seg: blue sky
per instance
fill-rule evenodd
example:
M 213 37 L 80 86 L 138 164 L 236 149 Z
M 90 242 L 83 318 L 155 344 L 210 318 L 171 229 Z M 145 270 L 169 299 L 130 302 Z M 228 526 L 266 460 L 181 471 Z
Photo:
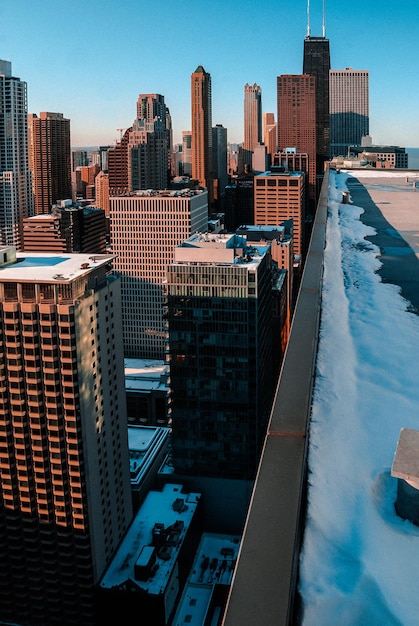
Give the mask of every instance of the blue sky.
M 307 0 L 214 0 L 210 3 L 199 0 L 161 0 L 157 3 L 141 0 L 104 0 L 100 3 L 89 0 L 46 0 L 36 3 L 25 0 L 0 0 L 0 58 L 12 61 L 12 73 L 28 83 L 28 112 L 52 111 L 62 113 L 71 120 L 71 140 L 73 146 L 111 144 L 119 137 L 118 128 L 128 128 L 136 116 L 136 101 L 139 93 L 162 93 L 172 116 L 175 142 L 180 140 L 182 130 L 190 129 L 190 76 L 199 64 L 212 76 L 213 124 L 221 124 L 227 128 L 229 141 L 240 142 L 243 138 L 243 89 L 246 82 L 261 85 L 263 112 L 276 112 L 276 77 L 281 74 L 302 72 L 303 41 L 307 30 Z M 332 69 L 367 69 L 370 73 L 370 130 L 374 143 L 419 147 L 419 78 L 415 67 L 419 53 L 419 1 L 353 0 L 346 2 L 326 0 L 326 35 L 330 41 Z M 311 0 L 311 35 L 322 35 L 322 0 Z

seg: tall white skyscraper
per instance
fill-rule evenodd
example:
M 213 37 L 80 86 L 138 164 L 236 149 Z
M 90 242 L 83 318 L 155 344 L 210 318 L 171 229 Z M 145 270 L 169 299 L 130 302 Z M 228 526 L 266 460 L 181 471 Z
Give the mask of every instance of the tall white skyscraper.
M 125 357 L 134 358 L 164 358 L 165 328 L 163 317 L 163 286 L 168 265 L 173 262 L 175 246 L 195 232 L 206 232 L 208 228 L 208 191 L 192 191 L 188 189 L 176 191 L 139 191 L 123 197 L 110 198 L 111 230 L 112 251 L 116 254 L 115 267 L 121 278 L 123 340 Z
M 20 249 L 23 218 L 31 216 L 33 212 L 33 204 L 29 163 L 27 105 L 27 83 L 12 75 L 11 61 L 0 60 L 0 245 L 13 245 Z
M 341 155 L 346 156 L 350 146 L 361 146 L 363 136 L 369 135 L 369 72 L 365 70 L 355 70 L 351 68 L 340 70 L 330 70 L 329 74 L 330 84 L 329 89 L 330 107 L 330 133 L 331 157 Z

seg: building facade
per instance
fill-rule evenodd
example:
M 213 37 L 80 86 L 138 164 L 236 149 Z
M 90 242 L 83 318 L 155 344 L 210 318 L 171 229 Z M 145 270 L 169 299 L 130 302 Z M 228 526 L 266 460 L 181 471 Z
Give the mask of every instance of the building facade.
M 194 191 L 186 189 L 175 191 L 142 191 L 123 197 L 114 197 L 110 199 L 111 207 L 111 232 L 112 252 L 116 255 L 115 268 L 121 276 L 122 305 L 123 309 L 122 319 L 124 347 L 124 355 L 128 358 L 163 358 L 165 346 L 165 329 L 163 321 L 163 283 L 166 277 L 166 268 L 173 261 L 174 249 L 182 241 L 193 233 L 206 231 L 208 226 L 208 207 L 206 191 Z
M 28 142 L 27 105 L 27 86 L 25 82 L 12 75 L 12 67 L 10 61 L 0 60 L 0 245 L 21 247 L 22 219 L 33 214 L 33 200 L 29 162 Z
M 212 102 L 211 77 L 200 64 L 191 76 L 191 104 L 192 122 L 191 127 L 192 131 L 192 178 L 197 179 L 201 186 L 208 188 L 209 205 L 212 199 L 211 179 L 212 157 Z
M 293 172 L 287 171 L 282 168 L 271 168 L 271 170 L 255 177 L 254 186 L 254 199 L 255 225 L 270 225 L 277 226 L 288 220 L 293 219 L 293 250 L 295 255 L 303 255 L 305 248 L 305 176 L 304 172 Z
M 282 75 L 277 78 L 278 136 L 278 152 L 283 152 L 293 148 L 294 152 L 308 155 L 305 172 L 307 176 L 308 188 L 308 198 L 313 206 L 316 199 L 316 81 L 313 76 L 305 74 L 303 75 Z
M 363 137 L 369 135 L 369 72 L 365 70 L 355 70 L 350 67 L 343 70 L 330 70 L 330 156 L 347 156 L 350 146 L 361 146 Z
M 41 112 L 39 117 L 35 114 L 29 114 L 28 119 L 30 165 L 32 179 L 32 185 L 34 200 L 34 211 L 36 215 L 49 213 L 54 203 L 61 199 L 72 198 L 71 169 L 70 126 L 70 120 L 65 118 L 62 113 Z
M 120 323 L 120 283 L 111 269 L 111 258 L 79 255 L 15 253 L 14 248 L 2 249 L 2 267 L 0 285 L 1 352 L 0 455 L 1 531 L 0 548 L 0 620 L 27 626 L 63 625 L 90 626 L 95 622 L 95 587 L 132 519 L 132 508 L 127 437 L 124 369 Z
M 195 234 L 176 248 L 174 261 L 167 270 L 167 298 L 168 344 L 170 367 L 170 402 L 172 421 L 172 460 L 176 472 L 197 476 L 244 479 L 254 478 L 269 416 L 276 375 L 272 335 L 272 266 L 269 245 L 248 246 L 245 238 L 234 234 L 206 234 Z
M 212 167 L 214 182 L 214 200 L 217 201 L 224 199 L 225 195 L 225 189 L 228 183 L 227 162 L 227 129 L 220 124 L 217 124 L 212 130 L 212 155 L 213 163 Z

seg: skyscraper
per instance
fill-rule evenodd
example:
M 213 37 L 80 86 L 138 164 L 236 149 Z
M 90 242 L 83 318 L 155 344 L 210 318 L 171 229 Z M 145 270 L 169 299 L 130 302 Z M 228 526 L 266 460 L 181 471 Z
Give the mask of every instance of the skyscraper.
M 263 141 L 267 149 L 267 153 L 270 159 L 270 164 L 272 163 L 273 157 L 277 149 L 277 125 L 275 122 L 275 113 L 263 113 Z
M 330 70 L 330 131 L 331 157 L 341 155 L 346 156 L 351 146 L 361 146 L 362 138 L 369 134 L 369 74 L 367 70 L 355 70 L 350 67 L 343 70 Z
M 219 200 L 225 197 L 225 189 L 228 183 L 227 162 L 227 129 L 221 124 L 217 124 L 212 130 L 212 155 L 213 163 L 212 168 L 214 179 L 214 200 Z
M 28 115 L 30 168 L 32 176 L 32 185 L 34 197 L 34 211 L 36 215 L 50 212 L 52 205 L 59 200 L 72 199 L 71 170 L 70 125 L 70 120 L 63 117 L 62 113 L 41 112 L 39 117 L 35 114 Z
M 137 117 L 133 123 L 129 136 L 128 151 L 128 169 L 129 191 L 145 189 L 164 189 L 168 187 L 170 163 L 169 159 L 170 149 L 170 116 L 162 95 L 158 94 L 140 94 L 137 101 Z
M 14 248 L 3 248 L 1 256 L 0 299 L 1 338 L 0 467 L 0 621 L 32 626 L 91 626 L 94 622 L 94 589 L 132 519 L 132 507 L 126 422 L 125 387 L 120 318 L 120 282 L 111 270 L 112 256 L 20 253 L 16 255 Z
M 244 87 L 244 139 L 242 148 L 245 154 L 243 155 L 244 163 L 252 166 L 252 154 L 256 147 L 262 143 L 262 92 L 260 87 L 255 82 L 252 86 L 246 83 Z
M 305 74 L 301 75 L 282 75 L 277 78 L 277 87 L 278 151 L 282 152 L 288 148 L 295 148 L 297 153 L 308 154 L 306 174 L 308 179 L 308 198 L 311 202 L 313 213 L 316 197 L 316 103 L 315 78 L 310 75 Z
M 309 0 L 308 1 L 308 15 L 307 34 L 304 40 L 303 67 L 303 74 L 309 74 L 315 77 L 316 107 L 316 149 L 317 159 L 316 168 L 317 176 L 322 178 L 324 169 L 324 162 L 330 160 L 330 130 L 329 107 L 329 86 L 330 52 L 329 41 L 325 35 L 325 16 L 324 2 L 323 0 L 323 8 L 322 37 L 311 36 L 310 27 L 310 23 Z
M 170 364 L 170 390 L 172 413 L 172 447 L 173 463 L 176 471 L 197 476 L 244 479 L 250 480 L 254 478 L 269 416 L 276 378 L 272 325 L 272 265 L 269 245 L 247 246 L 246 238 L 232 234 L 218 235 L 197 233 L 176 248 L 174 261 L 167 270 L 167 306 Z
M 211 204 L 212 198 L 211 169 L 212 165 L 212 110 L 211 77 L 200 64 L 191 76 L 191 88 L 192 140 L 192 177 L 198 180 L 200 184 L 208 189 L 209 199 L 209 204 Z
M 154 358 L 163 359 L 165 346 L 165 328 L 163 318 L 163 285 L 166 275 L 166 268 L 173 261 L 174 249 L 178 244 L 193 233 L 206 231 L 208 227 L 208 204 L 206 191 L 195 192 L 188 189 L 175 191 L 141 191 L 122 197 L 111 197 L 110 202 L 112 251 L 116 254 L 115 267 L 121 278 L 123 339 L 125 357 L 136 358 Z
M 33 214 L 33 201 L 29 163 L 28 149 L 27 98 L 27 85 L 17 77 L 13 77 L 11 62 L 0 59 L 0 245 L 13 245 L 20 249 L 21 243 L 22 219 Z

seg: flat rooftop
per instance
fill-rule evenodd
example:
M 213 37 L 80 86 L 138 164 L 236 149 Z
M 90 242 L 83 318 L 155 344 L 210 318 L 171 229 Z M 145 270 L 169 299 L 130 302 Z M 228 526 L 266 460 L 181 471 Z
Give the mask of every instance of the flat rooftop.
M 0 281 L 27 282 L 69 282 L 75 279 L 86 275 L 94 270 L 111 262 L 115 257 L 115 255 L 108 255 L 80 253 L 67 253 L 63 254 L 26 252 L 16 252 L 16 262 L 4 265 L 0 265 Z M 9 249 L 4 248 L 0 250 L 0 255 Z
M 165 484 L 162 491 L 150 491 L 125 536 L 115 556 L 103 577 L 100 584 L 101 587 L 110 589 L 122 585 L 129 579 L 146 592 L 152 595 L 158 595 L 164 593 L 171 573 L 178 557 L 180 548 L 196 511 L 201 497 L 200 493 L 182 493 L 182 485 L 170 484 Z M 157 567 L 151 577 L 144 581 L 136 579 L 135 566 L 141 555 L 143 548 L 147 549 L 152 545 L 154 524 L 163 524 L 166 529 L 177 522 L 181 522 L 182 528 L 177 544 L 162 558 L 157 557 Z M 183 501 L 183 506 L 175 506 L 179 501 Z

